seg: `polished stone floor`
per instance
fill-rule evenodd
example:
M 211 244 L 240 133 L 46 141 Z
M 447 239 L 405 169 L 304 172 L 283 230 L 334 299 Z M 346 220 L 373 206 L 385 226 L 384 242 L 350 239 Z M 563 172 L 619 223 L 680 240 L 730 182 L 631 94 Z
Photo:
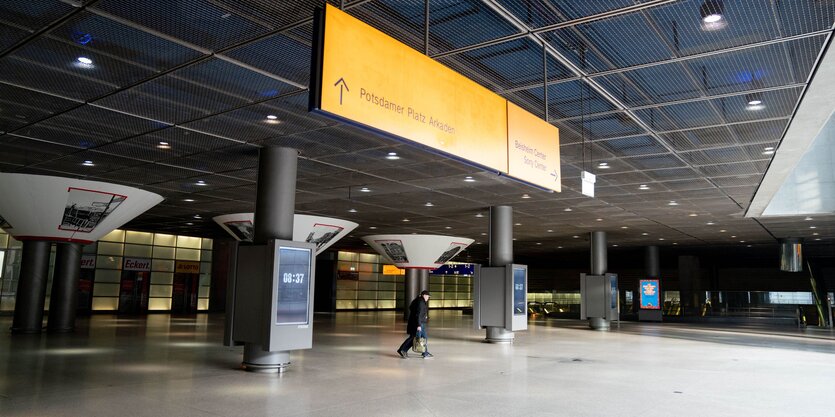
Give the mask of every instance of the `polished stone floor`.
M 238 370 L 242 348 L 221 347 L 223 316 L 174 317 L 163 314 L 134 319 L 103 316 L 81 319 L 79 332 L 69 335 L 11 336 L 7 331 L 0 334 L 0 416 L 497 416 L 835 416 L 835 336 L 830 330 L 749 327 L 713 328 L 690 325 L 621 323 L 608 332 L 590 331 L 579 321 L 543 320 L 533 321 L 528 331 L 518 333 L 514 345 L 482 344 L 484 332 L 471 329 L 471 318 L 456 311 L 433 311 L 429 331 L 432 359 L 399 359 L 394 350 L 404 338 L 404 327 L 393 312 L 342 313 L 316 316 L 314 349 L 292 353 L 293 367 L 283 375 L 252 374 Z M 11 317 L 0 317 L 0 328 L 9 329 Z

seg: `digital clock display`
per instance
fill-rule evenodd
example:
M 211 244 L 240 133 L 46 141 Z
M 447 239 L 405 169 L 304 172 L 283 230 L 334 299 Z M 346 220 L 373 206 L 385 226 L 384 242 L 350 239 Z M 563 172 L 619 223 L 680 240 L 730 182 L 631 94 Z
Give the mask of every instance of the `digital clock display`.
M 285 247 L 280 247 L 278 261 L 276 324 L 308 324 L 309 318 L 310 280 L 311 260 L 312 254 L 309 249 Z

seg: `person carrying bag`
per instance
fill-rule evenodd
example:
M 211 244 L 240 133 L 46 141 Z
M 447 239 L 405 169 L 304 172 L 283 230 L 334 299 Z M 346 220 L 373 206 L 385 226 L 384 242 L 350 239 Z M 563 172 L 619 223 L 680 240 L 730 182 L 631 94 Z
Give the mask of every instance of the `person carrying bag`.
M 427 324 L 428 320 L 428 302 L 430 295 L 427 290 L 423 290 L 417 298 L 410 303 L 409 310 L 409 314 L 407 326 L 407 332 L 409 336 L 398 349 L 397 352 L 403 359 L 408 358 L 408 351 L 411 347 L 415 353 L 421 353 L 423 358 L 430 358 L 434 356 L 428 350 Z

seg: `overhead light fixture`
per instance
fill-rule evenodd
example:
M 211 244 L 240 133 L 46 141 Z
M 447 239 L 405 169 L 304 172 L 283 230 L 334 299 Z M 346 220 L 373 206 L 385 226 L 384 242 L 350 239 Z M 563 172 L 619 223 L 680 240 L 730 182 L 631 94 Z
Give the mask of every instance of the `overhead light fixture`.
M 208 184 L 203 180 L 198 180 L 195 184 L 195 185 L 200 186 L 207 186 Z
M 606 162 L 602 162 L 598 164 L 598 168 L 601 169 L 609 169 L 610 167 L 608 163 Z
M 627 229 L 630 227 L 626 226 L 621 226 L 621 229 Z
M 385 158 L 389 160 L 396 160 L 400 159 L 396 152 L 389 152 L 386 156 Z
M 542 245 L 542 243 L 541 242 L 537 242 L 536 245 Z
M 531 198 L 530 195 L 526 194 L 524 194 L 520 197 L 523 199 L 529 199 Z
M 696 213 L 693 213 L 689 214 L 689 217 L 696 217 L 699 215 Z
M 663 238 L 658 238 L 659 241 L 663 241 L 666 239 L 662 237 Z
M 352 208 L 348 210 L 348 212 L 353 213 L 357 213 L 357 210 L 354 208 Z
M 569 212 L 574 211 L 569 207 L 564 209 L 565 212 Z
M 96 165 L 90 160 L 85 160 L 82 164 L 82 165 L 88 167 L 92 167 Z
M 476 180 L 471 176 L 466 176 L 464 180 L 466 182 L 475 182 Z
M 564 247 L 562 246 L 557 246 L 558 249 L 562 249 Z
M 611 246 L 615 247 L 618 247 L 618 244 L 614 244 Z
M 452 228 L 450 226 L 446 226 L 446 227 L 444 228 L 448 230 Z
M 674 245 L 678 245 L 678 243 L 676 242 L 671 243 Z
M 641 184 L 638 188 L 640 189 L 638 190 L 648 190 L 651 188 L 645 184 Z
M 718 231 L 721 233 L 725 233 L 726 231 L 726 229 L 722 229 Z
M 186 222 L 188 223 L 184 223 L 188 226 L 191 226 L 195 224 L 191 222 Z
M 266 118 L 269 120 L 277 120 L 278 118 L 277 116 L 271 114 L 266 116 Z
M 644 232 L 643 231 L 642 236 L 647 236 L 650 234 L 646 232 Z
M 423 205 L 425 206 L 428 207 L 432 207 L 435 205 L 431 202 L 427 202 Z
M 194 215 L 193 217 L 196 219 L 202 219 L 202 216 L 198 214 Z
M 815 238 L 815 241 L 819 241 L 822 239 L 820 238 Z
M 522 226 L 522 224 L 520 223 L 515 223 L 514 226 Z
M 366 192 L 364 193 L 372 192 L 370 191 L 372 190 L 367 187 L 363 187 L 358 191 L 362 192 Z
M 808 216 L 803 220 L 808 221 L 809 221 L 813 220 L 813 218 Z
M 77 58 L 77 60 L 78 66 L 88 68 L 92 68 L 93 66 L 93 60 L 89 58 L 84 56 L 81 56 Z
M 193 202 L 196 200 L 189 198 L 187 198 L 182 200 L 185 202 Z
M 406 222 L 410 222 L 410 219 L 406 218 L 405 218 L 401 221 Z
M 743 240 L 738 241 L 741 243 L 745 243 L 747 241 Z
M 485 216 L 481 213 L 478 213 L 474 216 L 478 218 L 482 218 Z
M 162 149 L 171 149 L 171 145 L 167 142 L 161 141 L 157 146 L 157 148 Z
M 715 224 L 714 222 L 710 221 L 705 224 L 711 226 Z
M 734 235 L 731 235 L 731 238 L 735 238 L 738 236 Z
M 816 229 L 816 226 L 810 226 L 809 229 Z
M 756 92 L 754 93 L 750 93 L 745 95 L 746 102 L 750 110 L 759 110 L 764 108 L 763 101 L 762 93 Z
M 715 24 L 723 20 L 724 6 L 722 0 L 705 0 L 700 7 L 700 13 L 703 24 Z
M 376 226 L 370 226 L 369 229 L 374 230 L 378 229 L 377 228 Z
M 817 232 L 813 232 L 812 234 L 813 236 L 817 236 L 820 234 Z
M 579 235 L 573 235 L 575 236 L 571 236 L 576 239 L 580 237 Z
M 483 232 L 479 234 L 483 235 L 481 236 L 485 236 L 488 234 L 484 232 Z
M 553 233 L 553 230 L 552 229 L 548 229 L 547 232 L 549 233 Z
M 671 200 L 668 204 L 668 206 L 677 206 L 680 204 L 673 200 Z

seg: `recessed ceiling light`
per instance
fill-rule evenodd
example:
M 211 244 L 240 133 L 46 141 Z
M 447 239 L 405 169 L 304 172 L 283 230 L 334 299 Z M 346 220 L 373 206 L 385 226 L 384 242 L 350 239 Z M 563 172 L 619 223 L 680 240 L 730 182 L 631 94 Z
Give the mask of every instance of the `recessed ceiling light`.
M 677 206 L 680 204 L 673 200 L 672 200 L 667 204 L 670 206 Z
M 602 162 L 598 164 L 598 168 L 601 169 L 609 169 L 610 167 L 608 163 L 606 162 Z
M 351 213 L 355 213 L 358 211 L 354 208 L 352 208 L 347 211 Z
M 762 104 L 762 100 L 756 99 L 751 99 L 748 103 L 748 105 L 754 106 Z
M 92 66 L 93 62 L 93 60 L 89 58 L 84 56 L 81 56 L 77 58 L 77 62 L 83 65 L 88 66 Z
M 552 229 L 548 229 L 547 232 L 549 233 L 553 233 L 553 230 Z
M 202 217 L 201 215 L 197 214 L 193 216 L 196 219 L 201 219 Z
M 751 111 L 757 111 L 761 110 L 765 108 L 765 105 L 761 104 L 758 104 L 754 105 L 750 105 L 746 106 L 746 110 Z
M 773 150 L 767 150 L 761 153 L 764 155 L 771 155 L 775 153 L 775 151 Z
M 659 241 L 663 241 L 666 239 L 662 237 L 663 238 L 658 238 Z
M 542 243 L 541 242 L 537 242 L 536 245 L 542 245 Z
M 820 238 L 815 238 L 815 241 L 819 241 L 822 239 Z
M 369 229 L 374 230 L 378 229 L 377 228 L 376 226 L 370 226 Z
M 481 236 L 485 236 L 488 234 L 484 232 L 483 232 L 479 234 L 483 235 Z
M 423 205 L 425 206 L 428 207 L 432 207 L 435 205 L 431 202 L 427 202 Z
M 444 228 L 448 230 L 452 228 L 450 226 L 446 226 L 446 227 Z
M 611 246 L 615 247 L 618 247 L 618 244 L 614 244 Z
M 511 239 L 514 241 L 515 241 L 518 239 L 516 238 Z
M 643 231 L 642 236 L 646 236 L 650 234 L 646 232 L 644 232 Z
M 626 226 L 621 226 L 621 229 L 627 229 L 630 227 Z
M 711 221 L 710 221 L 705 224 L 707 225 L 714 225 L 715 223 Z
M 557 246 L 558 249 L 562 249 L 564 247 L 562 246 Z
M 674 245 L 678 245 L 678 243 L 676 242 L 671 243 Z
M 738 236 L 734 235 L 731 235 L 731 238 L 735 238 Z
M 722 0 L 705 0 L 700 7 L 700 14 L 703 22 L 708 24 L 712 24 L 717 23 L 723 19 L 724 6 Z
M 579 235 L 573 235 L 575 236 L 571 236 L 576 239 L 580 237 Z
M 812 217 L 808 217 L 808 216 L 803 220 L 808 221 L 814 220 L 813 219 Z
M 813 236 L 817 236 L 820 234 L 817 232 L 813 232 L 812 234 Z
M 569 212 L 574 211 L 569 207 L 564 209 L 565 212 Z
M 689 217 L 696 217 L 699 215 L 695 213 L 691 213 L 690 215 L 689 213 Z
M 171 145 L 168 142 L 160 141 L 157 146 L 157 148 L 162 149 L 171 149 Z
M 396 152 L 389 152 L 386 156 L 385 158 L 391 160 L 396 160 L 400 159 Z
M 741 240 L 738 242 L 742 243 L 745 243 L 745 240 Z
M 370 191 L 372 190 L 367 187 L 363 187 L 358 191 L 362 192 L 366 192 L 364 193 L 372 192 Z
M 640 189 L 638 190 L 648 190 L 651 188 L 645 184 L 641 184 L 638 188 Z
M 727 231 L 724 229 L 719 230 L 720 233 L 723 233 Z
M 209 185 L 203 180 L 198 180 L 195 184 L 195 185 L 200 186 L 204 186 Z
M 597 217 L 596 221 L 600 222 L 604 220 L 602 218 L 598 218 Z
M 528 194 L 524 194 L 520 197 L 523 199 L 527 199 L 531 198 Z
M 405 218 L 401 221 L 406 222 L 410 222 L 410 219 L 406 218 Z
M 816 226 L 811 226 L 808 228 L 812 229 L 816 229 Z
M 95 164 L 90 160 L 85 160 L 82 164 L 83 166 L 90 167 L 95 166 Z
M 482 218 L 485 216 L 481 213 L 478 213 L 474 216 L 478 218 Z
M 193 202 L 196 200 L 189 198 L 187 198 L 182 200 L 185 202 Z
M 514 226 L 522 226 L 522 224 L 520 223 L 515 223 Z
M 189 226 L 191 226 L 195 224 L 191 222 L 186 222 L 188 223 L 184 223 Z
M 475 182 L 476 180 L 471 176 L 466 176 L 464 180 L 466 182 Z

